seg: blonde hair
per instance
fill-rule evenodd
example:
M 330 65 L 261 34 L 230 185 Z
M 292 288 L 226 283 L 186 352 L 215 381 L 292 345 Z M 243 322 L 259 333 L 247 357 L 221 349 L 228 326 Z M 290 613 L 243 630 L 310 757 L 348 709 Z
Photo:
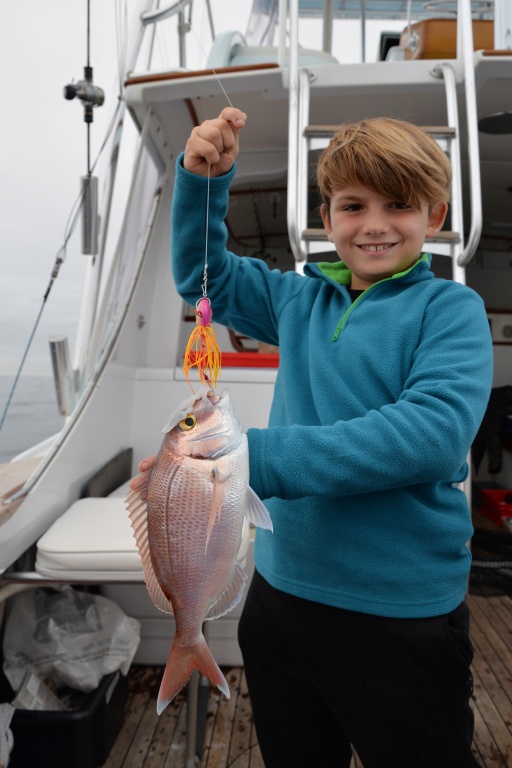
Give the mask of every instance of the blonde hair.
M 342 125 L 320 157 L 317 169 L 318 183 L 323 202 L 328 214 L 332 195 L 337 191 L 347 186 L 360 184 L 385 197 L 399 200 L 417 209 L 426 201 L 430 206 L 440 202 L 448 202 L 450 198 L 451 168 L 448 158 L 433 139 L 423 130 L 407 122 L 389 118 L 375 118 Z

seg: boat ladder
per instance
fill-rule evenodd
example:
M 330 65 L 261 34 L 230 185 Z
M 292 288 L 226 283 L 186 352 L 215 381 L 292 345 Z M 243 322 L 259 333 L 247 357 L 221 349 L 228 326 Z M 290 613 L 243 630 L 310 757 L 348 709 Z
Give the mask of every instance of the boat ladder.
M 471 224 L 467 245 L 464 240 L 461 158 L 456 69 L 453 61 L 442 62 L 431 71 L 432 77 L 442 79 L 445 87 L 447 126 L 422 126 L 448 155 L 452 166 L 452 177 L 450 215 L 451 230 L 442 230 L 436 237 L 427 239 L 423 250 L 451 258 L 453 280 L 465 284 L 465 266 L 474 254 L 480 238 L 482 223 L 479 158 L 471 9 L 469 0 L 459 0 L 459 17 L 458 56 L 463 62 L 470 176 Z M 324 229 L 308 226 L 308 203 L 310 175 L 310 152 L 325 148 L 337 129 L 335 125 L 309 125 L 310 74 L 307 69 L 298 67 L 298 13 L 293 0 L 290 5 L 289 133 L 288 182 L 288 229 L 291 246 L 296 262 L 296 271 L 302 272 L 309 255 L 335 249 L 328 240 Z

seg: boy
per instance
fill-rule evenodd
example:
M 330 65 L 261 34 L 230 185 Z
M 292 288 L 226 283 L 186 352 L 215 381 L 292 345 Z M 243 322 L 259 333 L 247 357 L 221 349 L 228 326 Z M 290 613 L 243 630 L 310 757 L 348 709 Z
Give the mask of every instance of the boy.
M 318 170 L 323 222 L 341 261 L 305 266 L 305 276 L 269 270 L 261 260 L 238 257 L 226 251 L 225 218 L 239 137 L 247 116 L 229 107 L 219 117 L 194 129 L 178 165 L 173 207 L 172 246 L 174 279 L 179 293 L 192 305 L 197 300 L 204 262 L 206 176 L 210 165 L 208 289 L 216 320 L 244 334 L 280 347 L 280 363 L 268 429 L 248 429 L 251 486 L 269 507 L 275 532 L 257 531 L 255 551 L 256 570 L 240 622 L 239 635 L 260 747 L 266 768 L 349 768 L 353 744 L 366 768 L 467 768 L 478 765 L 471 751 L 473 723 L 470 707 L 472 651 L 468 635 L 468 612 L 464 600 L 471 558 L 467 545 L 473 530 L 465 496 L 457 486 L 467 475 L 466 457 L 485 410 L 491 388 L 492 348 L 484 305 L 476 293 L 458 283 L 434 278 L 421 244 L 440 230 L 446 216 L 450 182 L 450 165 L 437 144 L 412 124 L 381 118 L 342 127 L 320 159 Z

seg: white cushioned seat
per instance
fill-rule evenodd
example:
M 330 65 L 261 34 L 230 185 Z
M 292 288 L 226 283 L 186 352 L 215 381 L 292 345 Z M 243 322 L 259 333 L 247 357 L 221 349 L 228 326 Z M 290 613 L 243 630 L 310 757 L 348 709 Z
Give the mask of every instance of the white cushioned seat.
M 278 63 L 278 48 L 275 46 L 254 46 L 242 45 L 237 43 L 232 48 L 230 54 L 230 60 L 228 66 L 243 66 L 268 63 Z M 299 48 L 299 66 L 303 67 L 324 65 L 329 64 L 339 64 L 338 60 L 331 54 L 314 49 L 307 49 Z M 286 66 L 289 66 L 289 54 L 287 51 L 285 57 Z
M 77 580 L 87 580 L 91 582 L 110 582 L 115 581 L 144 582 L 142 567 L 125 504 L 124 486 L 122 495 L 115 494 L 105 498 L 90 497 L 78 500 L 54 523 L 38 541 L 35 568 L 41 576 L 63 582 Z M 244 519 L 242 542 L 238 557 L 239 562 L 243 565 L 246 559 L 250 540 L 250 530 L 248 520 Z
M 40 575 L 61 580 L 85 577 L 102 581 L 112 578 L 129 581 L 143 581 L 142 567 L 124 500 L 116 497 L 96 498 L 91 497 L 78 500 L 60 517 L 52 525 L 38 541 L 35 569 Z
M 273 63 L 277 64 L 279 59 L 278 46 L 258 45 L 247 45 L 245 38 L 238 31 L 227 31 L 217 35 L 207 60 L 207 67 L 215 68 L 244 66 Z M 331 54 L 320 50 L 299 48 L 299 66 L 314 66 L 328 64 L 339 64 L 338 59 Z M 289 51 L 285 51 L 285 59 L 287 66 L 289 61 Z

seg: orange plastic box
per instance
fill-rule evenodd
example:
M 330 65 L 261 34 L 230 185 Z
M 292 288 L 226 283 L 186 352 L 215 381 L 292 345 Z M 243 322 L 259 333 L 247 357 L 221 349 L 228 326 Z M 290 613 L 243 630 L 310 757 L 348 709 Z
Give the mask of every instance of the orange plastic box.
M 501 527 L 505 518 L 512 517 L 512 489 L 482 489 L 483 502 L 482 511 L 492 522 Z
M 279 354 L 275 353 L 241 352 L 222 352 L 222 365 L 225 367 L 262 367 L 277 368 L 279 365 Z
M 223 367 L 266 368 L 279 368 L 279 353 L 259 353 L 255 351 L 247 352 L 227 352 L 221 351 L 221 364 Z M 196 357 L 192 350 L 191 357 L 192 364 Z

